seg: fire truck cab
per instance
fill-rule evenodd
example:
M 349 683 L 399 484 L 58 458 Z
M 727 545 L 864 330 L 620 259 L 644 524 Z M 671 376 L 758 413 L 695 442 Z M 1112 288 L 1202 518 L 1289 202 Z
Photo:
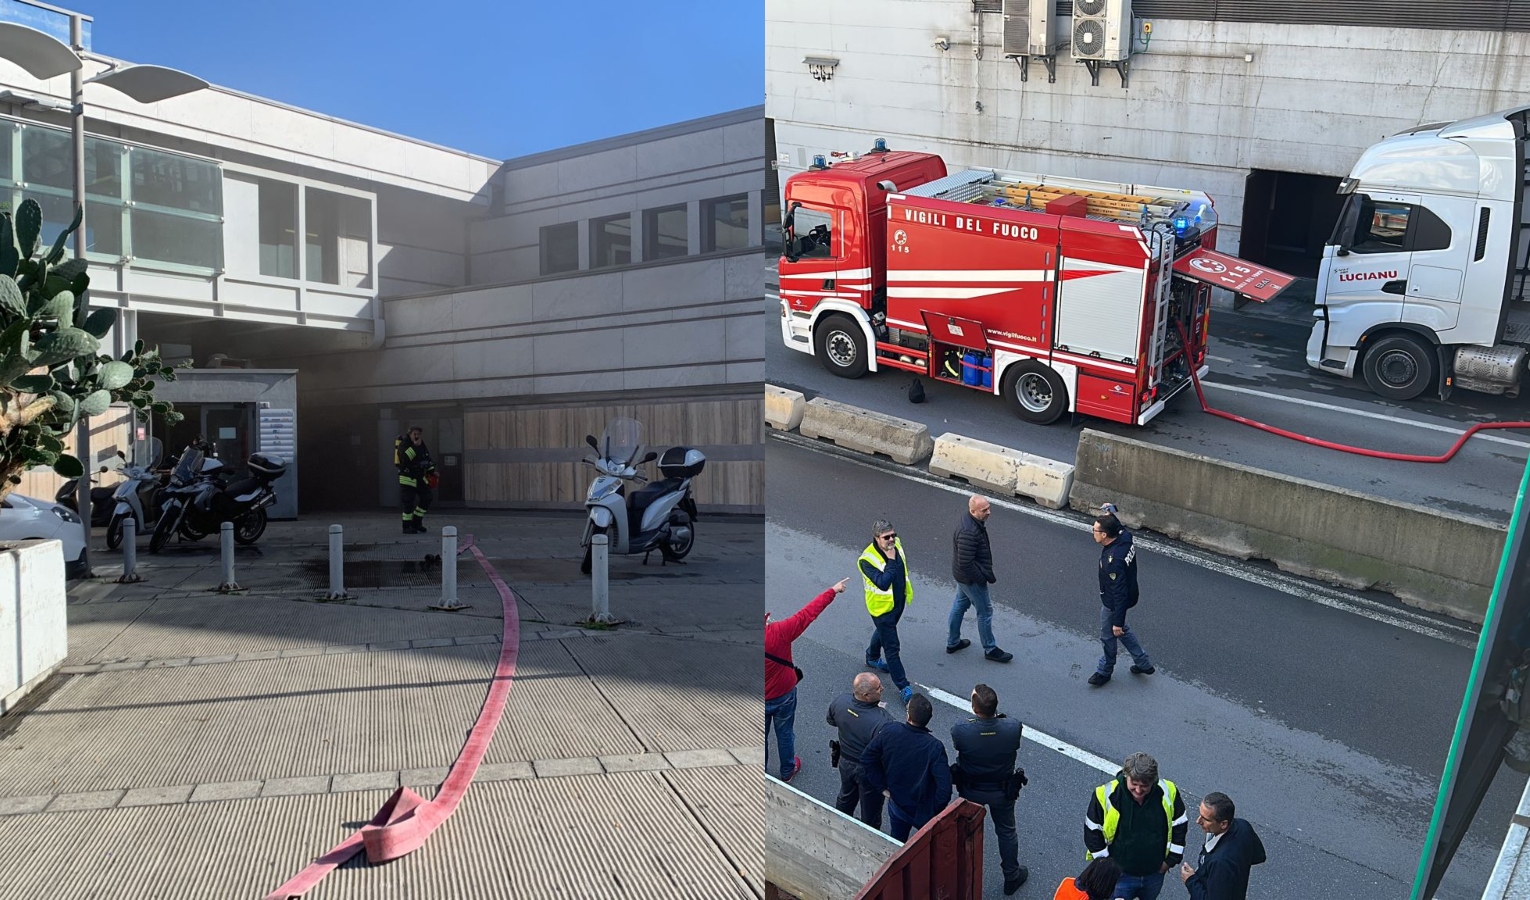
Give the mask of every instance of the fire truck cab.
M 1210 198 L 1199 192 L 981 170 L 949 173 L 939 156 L 888 151 L 880 140 L 875 150 L 858 159 L 814 167 L 789 179 L 785 189 L 784 252 L 779 264 L 782 338 L 787 346 L 818 357 L 830 373 L 851 378 L 889 367 L 1006 396 L 1022 419 L 1045 425 L 1072 411 L 1140 426 L 1153 418 L 1175 394 L 1189 386 L 1191 365 L 1204 374 L 1211 284 L 1267 300 L 1292 280 L 1214 251 L 1217 218 Z

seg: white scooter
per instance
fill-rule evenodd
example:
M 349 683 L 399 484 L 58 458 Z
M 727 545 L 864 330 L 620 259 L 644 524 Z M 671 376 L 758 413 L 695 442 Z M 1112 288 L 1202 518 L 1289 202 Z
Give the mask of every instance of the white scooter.
M 113 494 L 115 507 L 107 529 L 106 540 L 108 549 L 116 550 L 123 540 L 125 519 L 134 518 L 136 533 L 141 536 L 149 533 L 158 518 L 158 504 L 155 499 L 160 487 L 160 477 L 154 470 L 159 463 L 162 451 L 162 443 L 157 437 L 134 445 L 134 460 L 120 469 L 125 479 L 116 488 Z
M 705 457 L 699 450 L 673 446 L 660 457 L 653 451 L 642 457 L 641 426 L 635 419 L 620 418 L 609 421 L 600 442 L 590 435 L 585 439 L 597 454 L 584 460 L 599 473 L 589 488 L 585 504 L 588 514 L 581 545 L 586 549 L 581 571 L 588 575 L 591 570 L 591 538 L 596 534 L 607 535 L 610 553 L 622 555 L 648 554 L 657 549 L 665 562 L 679 562 L 689 554 L 694 544 L 697 512 L 691 488 L 692 479 L 704 469 Z M 657 459 L 662 480 L 651 483 L 637 471 L 637 466 Z M 645 486 L 629 495 L 625 490 L 628 480 Z

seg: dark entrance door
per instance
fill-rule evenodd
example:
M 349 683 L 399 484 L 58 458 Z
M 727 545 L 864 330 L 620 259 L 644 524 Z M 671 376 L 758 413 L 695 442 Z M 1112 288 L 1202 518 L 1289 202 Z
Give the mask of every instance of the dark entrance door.
M 1339 177 L 1255 169 L 1247 176 L 1239 256 L 1305 278 L 1316 278 L 1323 247 L 1330 236 L 1344 199 L 1337 194 Z

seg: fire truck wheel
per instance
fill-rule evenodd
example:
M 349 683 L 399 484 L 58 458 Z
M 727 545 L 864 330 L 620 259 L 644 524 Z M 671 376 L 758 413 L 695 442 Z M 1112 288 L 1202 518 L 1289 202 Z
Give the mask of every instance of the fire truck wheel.
M 1417 397 L 1432 386 L 1436 377 L 1435 353 L 1419 339 L 1407 334 L 1393 333 L 1378 337 L 1365 353 L 1362 363 L 1363 375 L 1369 387 L 1378 395 L 1391 400 L 1408 400 Z
M 1049 367 L 1033 360 L 1025 360 L 1015 365 L 1006 373 L 1003 384 L 1005 393 L 1019 416 L 1029 422 L 1042 425 L 1052 424 L 1067 410 L 1068 402 L 1066 387 L 1056 372 Z
M 858 378 L 868 371 L 866 342 L 860 327 L 851 317 L 840 314 L 825 316 L 815 332 L 816 354 L 825 368 L 833 374 L 847 378 Z

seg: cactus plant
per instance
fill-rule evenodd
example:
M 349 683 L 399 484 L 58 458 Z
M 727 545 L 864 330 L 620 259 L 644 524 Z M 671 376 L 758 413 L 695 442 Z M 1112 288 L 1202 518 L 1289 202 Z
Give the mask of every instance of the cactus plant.
M 62 260 L 66 238 L 80 226 L 80 210 L 44 256 L 34 256 L 42 226 L 41 209 L 33 199 L 22 201 L 14 216 L 0 211 L 0 500 L 12 491 L 25 470 L 45 464 L 64 477 L 82 476 L 82 461 L 64 452 L 63 439 L 75 429 L 81 416 L 101 415 L 114 402 L 130 403 L 141 421 L 156 413 L 173 423 L 182 417 L 167 403 L 153 398 L 156 379 L 175 380 L 175 370 L 162 364 L 157 349 L 147 349 L 141 340 L 118 360 L 100 352 L 100 341 L 117 321 L 114 309 L 88 310 L 88 270 L 84 259 Z

